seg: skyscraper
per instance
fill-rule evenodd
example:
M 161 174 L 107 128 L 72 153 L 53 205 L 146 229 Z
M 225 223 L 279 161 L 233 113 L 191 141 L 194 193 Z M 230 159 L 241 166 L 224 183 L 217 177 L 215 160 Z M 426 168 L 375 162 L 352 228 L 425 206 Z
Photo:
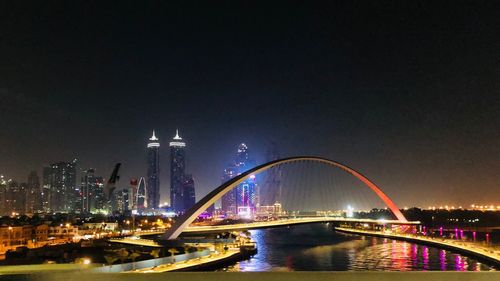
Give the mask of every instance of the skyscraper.
M 0 175 L 0 216 L 2 216 L 7 215 L 8 211 L 6 203 L 7 199 L 8 193 L 7 181 L 3 175 Z
M 221 201 L 221 210 L 228 215 L 236 215 L 237 213 L 236 194 L 236 188 L 234 188 L 222 196 Z M 224 183 L 228 181 L 237 175 L 237 171 L 235 167 L 234 168 L 234 163 L 231 163 L 223 172 L 222 179 L 221 177 L 221 182 Z
M 137 178 L 131 178 L 129 184 L 130 182 L 130 190 L 129 209 L 133 210 L 137 209 L 137 200 L 138 186 L 138 182 Z
M 113 212 L 117 211 L 118 212 L 123 214 L 129 211 L 129 204 L 130 206 L 129 197 L 129 188 L 124 188 L 117 191 L 116 192 L 115 201 L 113 205 Z
M 171 207 L 174 212 L 182 212 L 185 210 L 183 202 L 183 184 L 185 172 L 185 148 L 186 144 L 182 140 L 177 131 L 175 136 L 169 145 L 170 147 L 170 195 Z
M 183 207 L 184 211 L 192 207 L 195 203 L 195 183 L 192 175 L 188 174 L 190 175 L 184 175 L 183 182 L 183 187 L 182 185 L 183 192 L 182 196 L 183 200 Z
M 76 173 L 76 159 L 71 162 L 60 162 L 52 164 L 48 167 L 44 167 L 43 181 L 44 197 L 46 192 L 49 192 L 44 199 L 47 203 L 49 211 L 56 212 L 69 212 L 73 211 L 75 201 Z
M 235 188 L 224 195 L 221 201 L 221 209 L 228 215 L 249 215 L 254 212 L 259 202 L 259 197 L 258 188 L 254 175 L 249 178 Z M 238 175 L 254 167 L 255 163 L 249 156 L 248 147 L 243 143 L 238 146 L 237 152 L 233 160 L 224 171 L 222 178 L 222 182 L 225 182 Z
M 151 209 L 158 209 L 160 202 L 160 192 L 159 169 L 159 149 L 160 145 L 159 140 L 155 135 L 154 129 L 153 134 L 151 138 L 149 138 L 149 142 L 147 146 L 148 152 L 148 158 L 147 181 L 147 207 Z
M 51 196 L 52 171 L 51 167 L 43 167 L 42 178 L 43 176 L 42 180 L 41 195 L 40 194 L 41 199 L 42 211 L 45 212 L 50 212 L 50 194 Z
M 82 213 L 94 213 L 99 212 L 104 210 L 106 201 L 104 197 L 104 178 L 95 175 L 95 169 L 89 169 L 84 172 L 81 181 L 80 193 L 81 199 L 80 201 L 83 206 L 79 207 Z
M 22 198 L 23 196 L 20 185 L 15 181 L 11 179 L 8 180 L 7 186 L 8 190 L 7 199 L 6 205 L 9 211 L 9 213 L 23 213 L 22 206 Z

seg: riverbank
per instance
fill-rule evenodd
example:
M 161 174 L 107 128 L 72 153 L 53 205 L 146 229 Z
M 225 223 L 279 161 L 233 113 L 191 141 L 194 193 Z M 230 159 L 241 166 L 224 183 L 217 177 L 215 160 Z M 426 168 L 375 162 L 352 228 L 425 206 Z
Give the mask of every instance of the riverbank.
M 424 244 L 454 251 L 477 257 L 485 260 L 493 264 L 498 267 L 500 267 L 500 250 L 466 242 L 446 239 L 436 239 L 431 237 L 421 236 L 415 236 L 408 234 L 401 234 L 385 233 L 378 231 L 361 230 L 348 228 L 336 227 L 335 230 L 340 232 L 363 235 L 381 237 L 412 242 L 419 244 Z

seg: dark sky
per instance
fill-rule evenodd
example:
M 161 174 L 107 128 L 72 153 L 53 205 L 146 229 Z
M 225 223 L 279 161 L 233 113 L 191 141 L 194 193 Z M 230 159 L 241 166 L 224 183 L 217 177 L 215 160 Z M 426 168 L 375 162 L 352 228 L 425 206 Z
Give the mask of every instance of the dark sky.
M 175 4 L 164 1 L 80 1 L 1 1 L 0 6 L 0 173 L 24 181 L 29 171 L 57 161 L 79 158 L 80 168 L 95 167 L 104 177 L 109 174 L 115 162 L 123 162 L 122 185 L 130 178 L 146 175 L 146 141 L 154 128 L 161 141 L 162 165 L 161 188 L 164 196 L 168 188 L 168 142 L 178 127 L 188 146 L 187 170 L 196 176 L 198 196 L 219 185 L 221 171 L 240 142 L 246 142 L 258 162 L 264 161 L 264 153 L 271 141 L 277 142 L 282 156 L 317 155 L 341 161 L 361 171 L 376 182 L 401 206 L 444 204 L 500 203 L 500 8 L 495 1 L 306 1 L 299 2 L 211 1 Z

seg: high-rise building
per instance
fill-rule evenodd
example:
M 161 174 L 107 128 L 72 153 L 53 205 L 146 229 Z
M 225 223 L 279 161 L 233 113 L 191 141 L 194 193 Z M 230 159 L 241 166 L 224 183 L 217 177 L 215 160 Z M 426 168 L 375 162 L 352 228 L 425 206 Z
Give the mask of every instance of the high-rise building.
M 48 191 L 47 198 L 43 199 L 47 201 L 48 210 L 52 212 L 69 212 L 73 211 L 75 201 L 76 179 L 76 159 L 71 162 L 60 162 L 52 164 L 48 167 L 44 167 L 43 182 L 43 187 L 44 193 Z
M 184 175 L 183 182 L 183 187 L 182 185 L 183 192 L 182 196 L 183 200 L 183 207 L 184 211 L 190 208 L 194 205 L 196 201 L 195 196 L 195 183 L 192 175 L 188 174 L 190 175 Z
M 5 207 L 9 215 L 13 213 L 23 213 L 21 205 L 22 205 L 21 200 L 23 195 L 17 182 L 11 179 L 10 178 L 7 182 L 7 192 L 6 196 Z
M 8 193 L 7 180 L 4 176 L 5 175 L 0 175 L 0 216 L 3 216 L 8 214 L 8 210 L 7 208 L 8 206 L 6 205 Z
M 104 178 L 95 175 L 95 170 L 93 169 L 84 170 L 81 180 L 80 192 L 81 204 L 79 208 L 82 213 L 95 213 L 104 211 L 106 208 L 106 199 L 104 196 Z
M 238 215 L 245 216 L 250 215 L 255 212 L 256 208 L 259 204 L 259 197 L 258 186 L 255 179 L 255 176 L 251 176 L 246 180 L 244 181 L 235 188 L 224 195 L 221 201 L 221 210 L 230 216 L 233 215 Z M 223 183 L 240 174 L 254 167 L 255 163 L 249 156 L 248 147 L 243 143 L 238 146 L 237 152 L 233 160 L 224 171 L 222 178 Z
M 183 182 L 185 174 L 185 148 L 186 144 L 179 135 L 177 130 L 175 136 L 169 145 L 170 147 L 170 197 L 171 207 L 173 211 L 179 213 L 185 210 L 184 206 L 183 195 Z
M 149 138 L 149 142 L 147 146 L 148 152 L 148 158 L 147 181 L 147 207 L 151 209 L 158 209 L 160 204 L 160 195 L 159 164 L 159 149 L 160 145 L 159 140 L 155 135 L 154 129 L 153 133 L 151 138 Z
M 236 191 L 237 193 L 236 188 L 234 188 L 222 196 L 221 201 L 221 210 L 228 215 L 237 215 Z M 229 181 L 229 180 L 237 175 L 237 170 L 234 166 L 234 163 L 231 163 L 223 172 L 222 178 L 221 179 L 222 183 Z
M 42 211 L 45 212 L 50 212 L 50 205 L 51 197 L 50 199 L 51 192 L 52 172 L 52 171 L 51 167 L 43 167 L 43 169 L 42 176 L 43 176 L 42 180 L 41 195 L 40 194 L 41 199 Z
M 144 177 L 141 177 L 139 181 L 136 196 L 135 201 L 136 201 L 135 205 L 136 205 L 137 210 L 143 210 L 148 207 L 147 204 L 147 188 L 146 183 Z
M 20 183 L 17 188 L 17 194 L 13 194 L 13 199 L 15 199 L 15 212 L 21 214 L 26 214 L 27 206 L 27 200 L 26 202 L 28 188 L 27 183 Z
M 133 210 L 137 209 L 137 200 L 138 182 L 137 178 L 131 178 L 129 183 L 130 185 L 130 191 L 129 198 L 130 196 L 129 203 L 129 209 Z
M 26 212 L 29 213 L 33 213 L 37 212 L 42 211 L 42 205 L 40 179 L 36 171 L 31 171 L 28 176 L 27 186 L 26 207 Z
M 115 197 L 115 203 L 112 210 L 123 214 L 129 211 L 129 203 L 130 205 L 129 198 L 129 188 L 124 188 L 117 191 Z

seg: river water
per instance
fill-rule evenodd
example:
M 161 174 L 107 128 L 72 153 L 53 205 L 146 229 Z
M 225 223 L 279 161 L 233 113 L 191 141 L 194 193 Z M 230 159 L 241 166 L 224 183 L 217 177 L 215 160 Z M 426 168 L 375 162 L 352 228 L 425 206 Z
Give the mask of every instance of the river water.
M 401 271 L 482 271 L 496 270 L 492 266 L 454 252 L 408 242 L 373 237 L 353 235 L 336 232 L 330 224 L 308 224 L 288 227 L 255 230 L 251 231 L 252 239 L 257 242 L 258 252 L 254 257 L 223 269 L 225 271 L 359 271 L 368 270 Z

